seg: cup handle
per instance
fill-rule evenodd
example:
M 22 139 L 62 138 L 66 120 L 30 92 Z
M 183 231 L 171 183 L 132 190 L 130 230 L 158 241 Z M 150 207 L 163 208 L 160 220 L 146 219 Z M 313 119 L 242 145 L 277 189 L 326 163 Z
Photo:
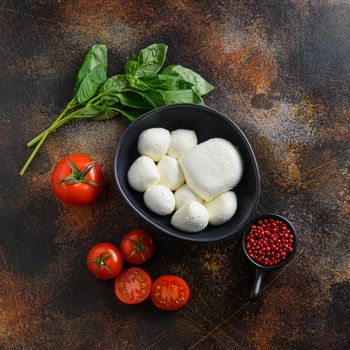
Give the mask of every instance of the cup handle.
M 262 270 L 263 269 L 256 268 L 255 271 L 255 276 L 252 289 L 251 288 L 250 294 L 250 298 L 252 301 L 256 301 L 258 298 L 260 294 L 263 278 L 264 278 L 266 271 Z

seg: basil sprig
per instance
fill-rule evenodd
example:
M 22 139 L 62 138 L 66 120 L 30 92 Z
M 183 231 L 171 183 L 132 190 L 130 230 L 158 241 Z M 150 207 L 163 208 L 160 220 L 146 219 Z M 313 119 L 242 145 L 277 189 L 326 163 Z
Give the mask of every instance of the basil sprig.
M 138 54 L 134 54 L 124 67 L 124 74 L 120 74 L 107 78 L 108 55 L 106 44 L 95 44 L 88 51 L 76 77 L 75 90 L 75 95 L 55 121 L 44 131 L 27 143 L 28 147 L 36 146 L 19 174 L 23 175 L 48 135 L 67 123 L 72 121 L 85 120 L 103 121 L 121 115 L 133 121 L 147 111 L 165 105 L 180 103 L 204 104 L 202 96 L 213 90 L 213 86 L 206 81 L 197 73 L 180 65 L 170 65 L 161 71 L 166 58 L 168 46 L 164 44 L 153 44 L 141 50 Z

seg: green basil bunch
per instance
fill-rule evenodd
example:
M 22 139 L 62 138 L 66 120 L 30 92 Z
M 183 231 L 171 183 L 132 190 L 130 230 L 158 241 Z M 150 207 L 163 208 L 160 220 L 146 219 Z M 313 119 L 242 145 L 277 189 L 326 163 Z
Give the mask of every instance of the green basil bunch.
M 180 65 L 170 65 L 161 71 L 166 57 L 168 47 L 164 44 L 153 44 L 140 51 L 138 55 L 134 54 L 130 60 L 125 64 L 124 73 L 107 78 L 108 55 L 107 48 L 104 44 L 95 44 L 89 49 L 82 65 L 76 77 L 75 94 L 73 98 L 62 112 L 51 125 L 51 126 L 27 143 L 28 147 L 36 146 L 19 174 L 23 175 L 48 135 L 66 123 L 84 119 L 98 121 L 108 120 L 119 114 L 133 121 L 147 111 L 161 106 L 178 103 L 185 103 L 204 104 L 202 96 L 213 90 L 213 86 L 207 82 L 198 74 L 191 70 Z

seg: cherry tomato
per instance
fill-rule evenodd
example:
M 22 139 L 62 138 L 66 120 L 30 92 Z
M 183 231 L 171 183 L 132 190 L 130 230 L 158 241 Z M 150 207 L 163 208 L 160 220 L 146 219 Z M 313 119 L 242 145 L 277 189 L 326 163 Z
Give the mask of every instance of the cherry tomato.
M 120 246 L 121 252 L 125 260 L 132 264 L 138 265 L 143 263 L 150 259 L 153 254 L 154 250 L 154 245 L 153 240 L 150 234 L 145 231 L 141 229 L 135 229 L 124 236 Z
M 61 201 L 69 205 L 78 206 L 86 205 L 90 204 L 100 196 L 103 190 L 104 182 L 103 174 L 99 166 L 90 158 L 81 154 L 73 154 L 61 159 L 56 165 L 51 175 L 51 185 L 56 196 Z
M 122 303 L 129 304 L 136 304 L 141 302 L 145 300 L 149 295 L 151 291 L 151 287 L 152 283 L 151 279 L 147 272 L 140 268 L 136 267 L 132 267 L 124 270 L 119 274 L 115 281 L 115 285 L 114 287 L 116 296 Z
M 104 242 L 99 243 L 91 248 L 87 256 L 87 264 L 88 268 L 93 275 L 98 278 L 104 280 L 113 279 L 119 274 L 122 269 L 123 265 L 123 258 L 120 252 L 116 246 L 110 243 Z
M 177 276 L 166 275 L 160 277 L 155 280 L 152 286 L 151 298 L 154 305 L 160 309 L 165 310 L 176 310 L 184 306 L 188 302 L 190 295 L 190 290 L 186 282 L 181 278 Z

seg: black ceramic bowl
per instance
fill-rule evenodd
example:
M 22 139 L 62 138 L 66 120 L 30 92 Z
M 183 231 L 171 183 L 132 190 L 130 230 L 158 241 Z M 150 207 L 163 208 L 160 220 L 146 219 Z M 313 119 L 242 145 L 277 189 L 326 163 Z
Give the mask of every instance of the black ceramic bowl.
M 126 129 L 119 142 L 116 153 L 114 165 L 114 173 L 117 185 L 121 193 L 127 202 L 141 217 L 160 230 L 171 236 L 190 241 L 213 241 L 225 238 L 243 229 L 256 208 L 260 192 L 260 181 L 257 163 L 251 147 L 247 139 L 239 127 L 222 114 L 208 107 L 189 104 L 176 104 L 155 109 L 145 114 L 134 122 Z M 209 225 L 203 231 L 196 233 L 188 233 L 178 230 L 170 224 L 171 216 L 162 217 L 152 212 L 144 205 L 143 194 L 135 191 L 129 186 L 127 179 L 127 173 L 131 165 L 139 155 L 137 149 L 138 138 L 142 131 L 156 127 L 162 127 L 170 131 L 181 128 L 194 130 L 197 134 L 199 143 L 215 137 L 225 138 L 237 146 L 242 156 L 244 165 L 244 174 L 241 181 L 234 190 L 237 196 L 238 206 L 236 213 L 230 221 L 220 226 L 213 226 Z
M 283 267 L 291 261 L 295 254 L 297 249 L 297 239 L 295 230 L 292 224 L 284 217 L 280 215 L 276 214 L 267 214 L 257 217 L 248 224 L 244 230 L 242 234 L 241 244 L 243 253 L 249 264 L 255 267 L 255 275 L 254 280 L 250 294 L 250 300 L 257 300 L 260 294 L 261 289 L 263 280 L 266 273 L 273 270 Z M 246 250 L 245 243 L 246 237 L 250 231 L 250 226 L 255 224 L 259 220 L 270 219 L 270 218 L 284 222 L 287 226 L 291 233 L 294 237 L 293 242 L 293 251 L 288 255 L 287 255 L 286 259 L 275 265 L 269 266 L 265 266 L 260 264 L 251 258 L 249 256 Z

